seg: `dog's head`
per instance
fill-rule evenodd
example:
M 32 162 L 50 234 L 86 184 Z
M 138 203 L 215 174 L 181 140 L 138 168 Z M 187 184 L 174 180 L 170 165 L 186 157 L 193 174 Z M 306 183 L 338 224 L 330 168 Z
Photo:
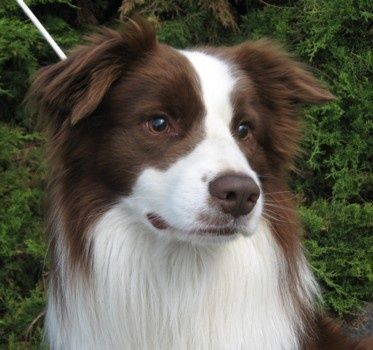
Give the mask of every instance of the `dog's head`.
M 213 238 L 220 240 L 254 232 L 262 213 L 264 198 L 270 182 L 282 181 L 297 149 L 298 134 L 297 109 L 300 104 L 325 102 L 334 98 L 301 66 L 269 41 L 251 42 L 228 48 L 204 48 L 193 50 L 178 50 L 157 42 L 153 28 L 144 20 L 129 21 L 118 31 L 106 29 L 90 38 L 88 44 L 76 48 L 64 61 L 43 69 L 34 82 L 31 97 L 41 113 L 49 118 L 55 170 L 67 215 L 81 217 L 73 222 L 84 222 L 115 204 L 121 206 L 125 214 L 155 233 L 184 240 Z

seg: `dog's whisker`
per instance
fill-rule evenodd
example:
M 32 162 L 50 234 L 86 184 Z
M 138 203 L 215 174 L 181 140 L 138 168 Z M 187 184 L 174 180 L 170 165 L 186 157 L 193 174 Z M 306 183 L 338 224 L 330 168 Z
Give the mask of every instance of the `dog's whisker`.
M 280 219 L 282 218 L 275 217 L 267 212 L 264 212 L 263 215 L 264 217 L 277 222 L 284 223 L 295 223 L 294 221 L 284 220 Z
M 265 202 L 265 206 L 268 207 L 276 209 L 276 208 L 279 209 L 291 212 L 297 212 L 297 210 L 292 208 L 284 207 L 286 206 L 279 205 L 272 203 Z

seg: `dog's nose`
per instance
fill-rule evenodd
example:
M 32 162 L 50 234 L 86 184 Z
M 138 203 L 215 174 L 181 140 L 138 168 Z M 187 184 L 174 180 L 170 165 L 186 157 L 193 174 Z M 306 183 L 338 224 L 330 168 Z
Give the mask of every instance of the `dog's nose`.
M 260 190 L 258 186 L 251 177 L 241 174 L 226 174 L 217 178 L 209 183 L 209 190 L 210 194 L 223 211 L 224 212 L 230 214 L 236 218 L 240 216 L 248 214 L 253 208 L 260 194 Z

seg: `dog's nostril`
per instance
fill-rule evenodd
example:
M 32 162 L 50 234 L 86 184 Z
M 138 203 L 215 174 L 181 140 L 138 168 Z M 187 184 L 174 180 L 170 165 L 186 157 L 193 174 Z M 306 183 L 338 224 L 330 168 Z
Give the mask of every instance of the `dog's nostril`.
M 247 201 L 250 202 L 256 203 L 257 199 L 258 201 L 259 196 L 260 195 L 256 193 L 254 194 L 250 194 L 252 195 L 248 196 Z
M 219 205 L 223 212 L 230 214 L 235 217 L 237 217 L 248 214 L 253 208 L 260 195 L 260 190 L 258 186 L 252 178 L 243 174 L 227 174 L 217 178 L 209 183 L 209 190 L 211 197 L 219 200 L 215 203 Z
M 228 192 L 226 196 L 226 200 L 234 200 L 236 199 L 236 195 L 235 192 Z

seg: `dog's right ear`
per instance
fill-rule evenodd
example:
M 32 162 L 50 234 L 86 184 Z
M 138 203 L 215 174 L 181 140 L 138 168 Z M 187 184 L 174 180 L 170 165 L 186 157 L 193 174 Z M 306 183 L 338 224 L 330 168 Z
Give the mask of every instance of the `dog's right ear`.
M 73 126 L 93 113 L 97 108 L 110 87 L 115 81 L 139 59 L 154 49 L 156 45 L 156 37 L 154 28 L 150 23 L 140 17 L 123 23 L 118 31 L 104 28 L 98 33 L 87 37 L 87 44 L 75 48 L 66 59 L 56 64 L 43 68 L 38 72 L 27 97 L 27 103 L 34 110 L 51 121 L 52 131 L 57 132 L 61 126 L 67 124 Z

